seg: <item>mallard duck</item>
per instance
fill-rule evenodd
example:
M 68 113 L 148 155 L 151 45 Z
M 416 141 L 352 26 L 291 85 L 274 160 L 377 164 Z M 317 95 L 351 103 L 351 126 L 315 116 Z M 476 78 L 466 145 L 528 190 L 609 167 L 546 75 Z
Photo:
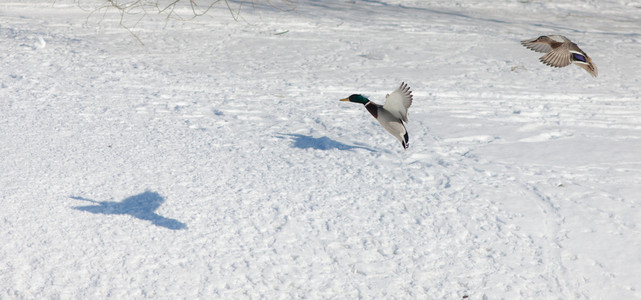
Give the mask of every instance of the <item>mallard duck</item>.
M 554 67 L 564 67 L 572 63 L 584 69 L 594 77 L 597 77 L 598 71 L 596 67 L 589 56 L 574 43 L 564 36 L 558 35 L 549 35 L 547 36 L 541 36 L 537 38 L 521 41 L 521 44 L 527 48 L 537 52 L 548 53 L 540 58 L 540 61 L 545 64 Z
M 409 145 L 409 136 L 403 122 L 408 122 L 408 108 L 411 106 L 413 99 L 409 86 L 403 82 L 397 89 L 390 94 L 386 94 L 386 100 L 384 105 L 377 104 L 360 94 L 354 94 L 346 98 L 340 100 L 363 104 L 370 114 L 391 134 L 400 141 L 404 149 L 407 149 Z

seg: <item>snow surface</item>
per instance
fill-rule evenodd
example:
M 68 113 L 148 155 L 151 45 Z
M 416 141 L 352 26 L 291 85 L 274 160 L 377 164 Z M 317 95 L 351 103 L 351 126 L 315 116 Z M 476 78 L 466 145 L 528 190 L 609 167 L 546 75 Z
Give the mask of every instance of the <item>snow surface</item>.
M 242 21 L 236 23 L 223 5 L 216 5 L 207 15 L 185 23 L 150 14 L 133 29 L 145 46 L 120 26 L 116 12 L 91 15 L 87 10 L 101 2 L 75 1 L 11 0 L 0 3 L 0 236 L 0 299 L 243 299 L 331 298 L 336 299 L 641 299 L 641 1 L 498 1 L 300 0 L 292 11 L 261 5 L 241 7 Z M 364 93 L 379 103 L 404 80 L 415 95 L 407 123 L 411 146 L 406 152 L 360 105 L 337 101 L 353 93 Z M 575 41 L 594 61 L 600 71 L 597 79 L 575 66 L 555 70 L 538 62 L 538 54 L 522 47 L 518 41 L 544 34 L 562 34 Z

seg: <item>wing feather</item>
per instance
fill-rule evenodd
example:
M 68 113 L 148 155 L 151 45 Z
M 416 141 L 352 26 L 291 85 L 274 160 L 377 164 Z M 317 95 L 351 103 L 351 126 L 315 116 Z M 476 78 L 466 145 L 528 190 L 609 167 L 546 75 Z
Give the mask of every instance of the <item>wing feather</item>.
M 552 47 L 547 43 L 543 42 L 539 42 L 535 41 L 539 38 L 533 38 L 535 39 L 525 40 L 521 41 L 521 44 L 527 48 L 534 51 L 543 53 L 547 53 L 551 51 L 552 51 Z
M 566 47 L 558 47 L 540 58 L 541 62 L 550 66 L 557 67 L 563 67 L 568 66 L 571 62 L 570 58 L 571 54 Z
M 389 112 L 395 117 L 404 121 L 404 122 L 408 122 L 408 110 L 412 103 L 413 97 L 411 93 L 410 88 L 407 84 L 403 82 L 395 91 L 387 95 L 383 108 Z

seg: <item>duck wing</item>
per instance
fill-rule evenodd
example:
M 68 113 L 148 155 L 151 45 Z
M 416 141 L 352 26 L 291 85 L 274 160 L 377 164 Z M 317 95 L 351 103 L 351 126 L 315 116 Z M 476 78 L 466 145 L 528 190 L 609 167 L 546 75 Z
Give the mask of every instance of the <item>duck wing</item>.
M 395 91 L 390 94 L 386 95 L 386 100 L 382 108 L 389 112 L 395 117 L 404 121 L 404 122 L 408 122 L 407 116 L 408 114 L 408 108 L 412 105 L 413 97 L 411 93 L 410 88 L 407 84 L 403 82 Z
M 534 51 L 543 53 L 547 53 L 553 50 L 550 44 L 542 41 L 536 41 L 540 38 L 535 38 L 533 39 L 525 40 L 521 41 L 521 44 L 527 48 Z
M 559 46 L 540 58 L 540 61 L 545 64 L 554 67 L 563 67 L 568 66 L 571 62 L 571 53 L 569 49 L 569 44 L 564 44 Z

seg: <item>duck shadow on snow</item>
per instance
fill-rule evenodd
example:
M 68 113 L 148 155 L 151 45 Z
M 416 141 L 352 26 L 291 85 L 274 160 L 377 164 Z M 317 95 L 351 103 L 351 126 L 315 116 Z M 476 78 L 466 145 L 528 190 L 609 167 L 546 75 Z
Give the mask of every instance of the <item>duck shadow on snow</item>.
M 331 150 L 335 149 L 340 150 L 344 150 L 363 149 L 372 152 L 376 151 L 368 147 L 360 146 L 355 146 L 349 145 L 339 142 L 327 137 L 321 137 L 317 138 L 310 136 L 298 134 L 281 134 L 281 138 L 290 137 L 293 141 L 293 147 L 301 149 L 310 149 L 308 148 L 319 150 Z
M 164 217 L 153 212 L 164 203 L 165 199 L 156 192 L 146 191 L 143 193 L 132 196 L 125 199 L 120 202 L 104 201 L 97 201 L 83 197 L 71 196 L 72 199 L 85 201 L 93 203 L 95 205 L 73 207 L 73 209 L 84 211 L 96 214 L 115 215 L 129 215 L 139 219 L 148 221 L 157 226 L 173 230 L 186 229 L 186 224 L 174 219 Z

